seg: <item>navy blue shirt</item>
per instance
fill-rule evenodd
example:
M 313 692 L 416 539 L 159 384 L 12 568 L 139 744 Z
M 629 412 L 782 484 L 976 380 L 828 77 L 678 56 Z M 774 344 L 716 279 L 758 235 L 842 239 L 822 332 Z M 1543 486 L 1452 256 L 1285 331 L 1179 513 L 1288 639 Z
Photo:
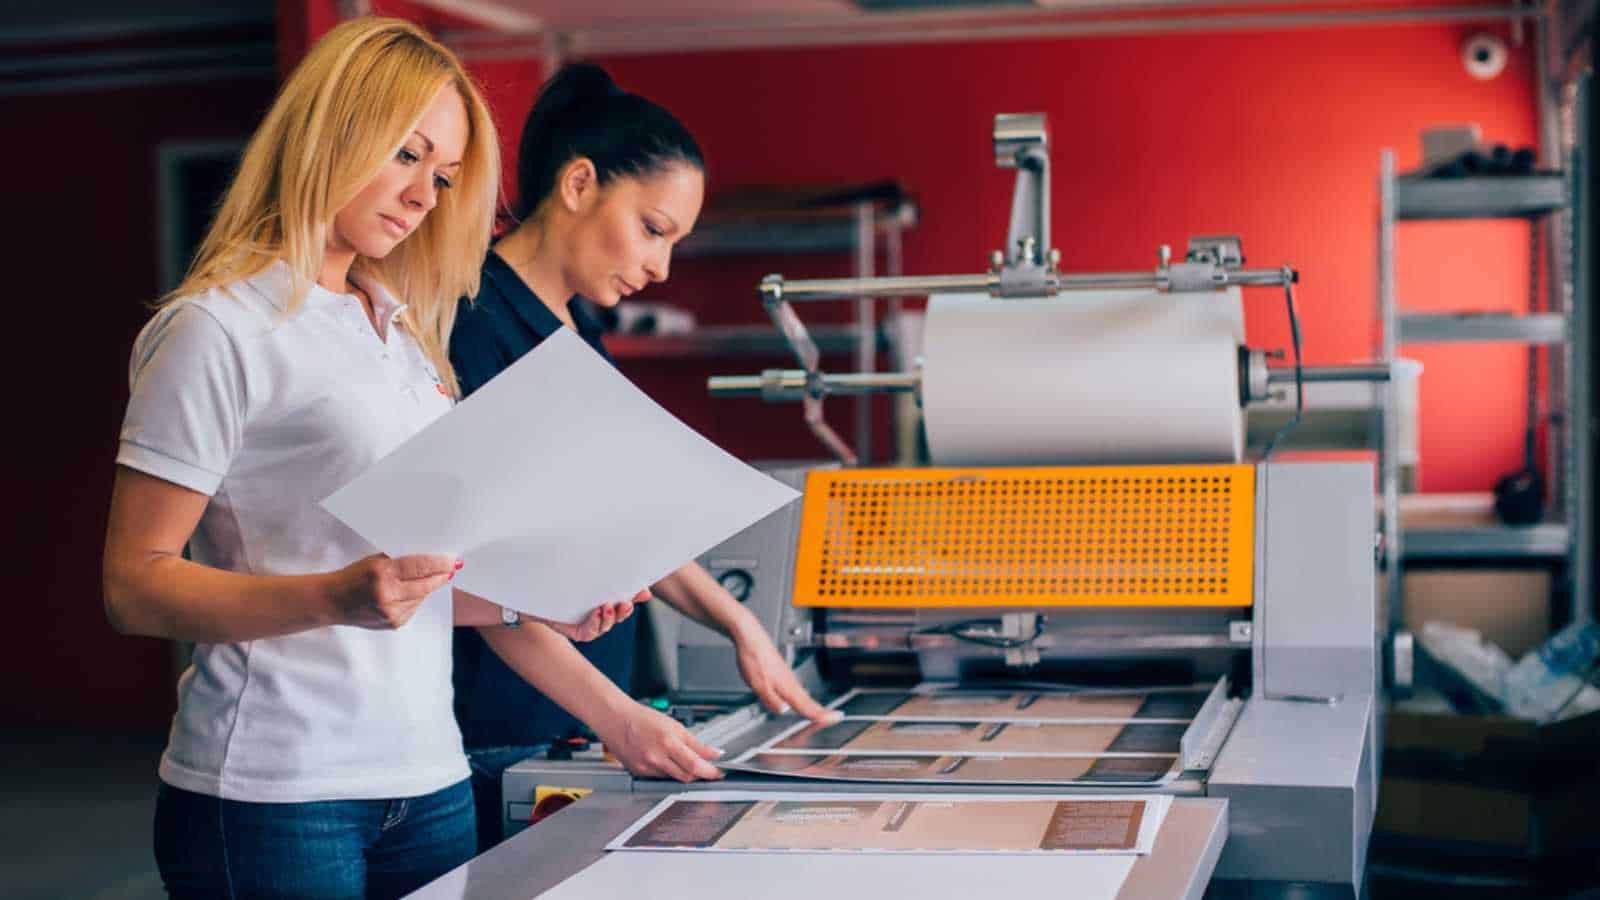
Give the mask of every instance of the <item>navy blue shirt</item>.
M 532 746 L 578 731 L 580 723 L 520 677 L 495 654 L 475 629 L 457 628 L 454 635 L 454 684 L 456 713 L 467 749 L 507 746 Z M 480 293 L 471 301 L 462 299 L 450 341 L 450 357 L 465 397 L 565 326 L 499 255 L 491 251 L 482 267 Z M 633 616 L 596 640 L 576 645 L 582 654 L 624 690 L 630 689 L 637 617 Z M 602 329 L 574 299 L 567 303 L 579 335 L 608 361 L 612 361 L 601 340 Z

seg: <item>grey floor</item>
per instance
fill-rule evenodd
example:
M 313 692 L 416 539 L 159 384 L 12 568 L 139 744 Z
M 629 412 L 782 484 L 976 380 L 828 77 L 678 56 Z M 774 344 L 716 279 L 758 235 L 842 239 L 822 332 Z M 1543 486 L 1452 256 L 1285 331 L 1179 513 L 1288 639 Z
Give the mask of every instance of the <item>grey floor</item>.
M 113 736 L 54 732 L 0 732 L 0 846 L 5 848 L 0 870 L 7 898 L 82 898 L 86 900 L 151 900 L 164 897 L 150 850 L 157 761 L 166 735 Z

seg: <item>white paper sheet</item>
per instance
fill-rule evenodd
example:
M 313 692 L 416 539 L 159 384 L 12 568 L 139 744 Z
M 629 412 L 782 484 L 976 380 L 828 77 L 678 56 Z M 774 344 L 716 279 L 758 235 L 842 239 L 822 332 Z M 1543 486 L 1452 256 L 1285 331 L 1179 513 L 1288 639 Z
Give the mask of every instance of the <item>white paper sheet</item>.
M 387 554 L 459 553 L 465 563 L 452 584 L 503 605 L 554 620 L 578 623 L 597 605 L 625 599 L 798 496 L 796 492 L 730 456 L 650 400 L 570 330 L 562 329 L 370 469 L 323 501 L 323 506 Z M 429 600 L 431 618 L 450 610 L 446 591 Z
M 664 853 L 609 853 L 606 857 L 539 896 L 541 900 L 685 900 L 748 900 L 755 897 L 764 900 L 886 900 L 890 898 L 1025 898 L 1037 896 L 1042 886 L 1057 886 L 1074 900 L 1115 900 L 1138 858 L 1134 856 L 1013 856 L 977 859 L 967 854 L 895 856 L 876 855 L 751 853 L 727 854 Z
M 943 465 L 1039 465 L 1107 463 L 1238 462 L 1243 452 L 1244 419 L 1238 399 L 1237 349 L 1243 338 L 1242 302 L 1238 288 L 1184 295 L 1135 290 L 1080 292 L 1049 299 L 997 300 L 986 295 L 947 295 L 931 297 L 926 315 L 922 398 L 927 437 L 933 461 Z

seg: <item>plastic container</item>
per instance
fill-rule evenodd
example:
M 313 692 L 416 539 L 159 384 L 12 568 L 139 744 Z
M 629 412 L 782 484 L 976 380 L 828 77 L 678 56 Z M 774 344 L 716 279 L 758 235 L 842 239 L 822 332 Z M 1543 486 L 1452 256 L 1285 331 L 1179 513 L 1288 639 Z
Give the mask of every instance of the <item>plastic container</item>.
M 1586 682 L 1593 673 L 1596 659 L 1600 656 L 1600 624 L 1569 625 L 1539 647 L 1526 655 L 1504 674 L 1501 693 L 1510 713 L 1519 717 L 1542 722 L 1556 717 L 1567 718 L 1600 708 L 1600 691 Z

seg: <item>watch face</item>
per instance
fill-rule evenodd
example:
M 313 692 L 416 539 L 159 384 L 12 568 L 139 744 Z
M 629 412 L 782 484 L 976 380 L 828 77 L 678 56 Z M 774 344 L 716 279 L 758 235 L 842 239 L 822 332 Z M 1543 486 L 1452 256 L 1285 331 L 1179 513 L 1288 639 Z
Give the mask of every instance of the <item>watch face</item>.
M 515 626 L 519 624 L 519 615 L 517 611 L 508 607 L 501 607 L 502 623 L 508 626 Z

